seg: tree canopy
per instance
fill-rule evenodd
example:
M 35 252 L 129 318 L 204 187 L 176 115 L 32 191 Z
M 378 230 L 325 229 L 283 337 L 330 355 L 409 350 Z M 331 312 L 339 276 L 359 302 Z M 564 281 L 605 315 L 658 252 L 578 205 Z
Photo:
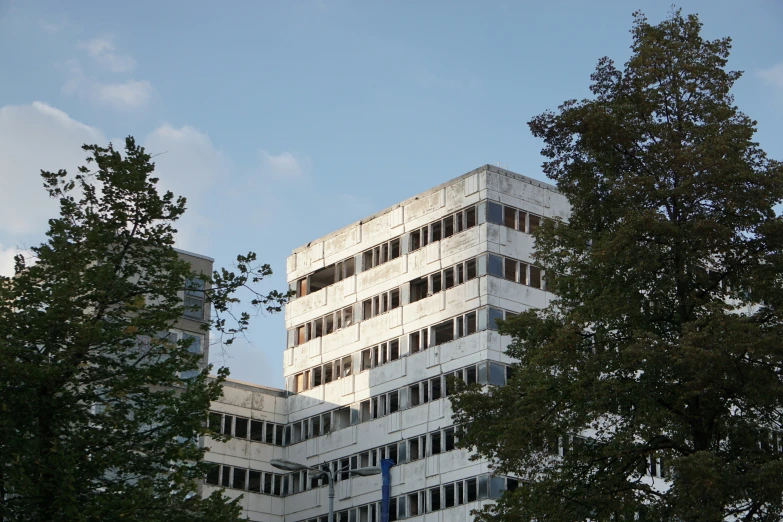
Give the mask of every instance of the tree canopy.
M 287 296 L 276 291 L 263 294 L 253 288 L 272 272 L 268 265 L 257 265 L 255 253 L 237 257 L 237 269 L 198 274 L 174 251 L 175 223 L 186 211 L 186 200 L 169 192 L 159 193 L 150 154 L 128 137 L 123 154 L 112 146 L 84 145 L 91 156 L 77 174 L 41 172 L 46 190 L 60 202 L 60 216 L 50 220 L 46 242 L 31 249 L 33 261 L 17 255 L 14 277 L 0 277 L 0 520 L 236 520 L 241 512 L 238 504 L 217 493 L 204 500 L 197 492 L 197 480 L 207 472 L 198 438 L 206 434 L 220 438 L 205 426 L 210 402 L 218 398 L 228 370 L 220 368 L 217 379 L 208 379 L 201 354 L 190 350 L 192 339 L 173 341 L 165 335 L 184 314 L 183 293 L 189 281 L 206 280 L 205 298 L 212 306 L 214 317 L 210 326 L 225 343 L 248 327 L 249 313 L 234 314 L 237 292 L 245 287 L 255 293 L 251 304 L 278 312 Z
M 726 70 L 731 39 L 704 40 L 698 17 L 677 11 L 655 26 L 642 13 L 634 13 L 632 54 L 622 69 L 607 57 L 600 60 L 591 78 L 591 99 L 565 101 L 556 112 L 547 111 L 528 122 L 533 135 L 544 140 L 544 171 L 571 203 L 568 223 L 549 223 L 536 233 L 536 258 L 555 297 L 548 308 L 528 311 L 501 324 L 500 332 L 513 337 L 506 354 L 518 361 L 506 387 L 464 390 L 453 398 L 455 421 L 468 426 L 461 444 L 494 461 L 497 473 L 522 476 L 524 484 L 481 514 L 479 520 L 656 520 L 667 521 L 778 520 L 783 513 L 783 306 L 783 224 L 773 208 L 783 200 L 783 169 L 755 143 L 756 122 L 738 110 L 729 91 L 742 73 Z

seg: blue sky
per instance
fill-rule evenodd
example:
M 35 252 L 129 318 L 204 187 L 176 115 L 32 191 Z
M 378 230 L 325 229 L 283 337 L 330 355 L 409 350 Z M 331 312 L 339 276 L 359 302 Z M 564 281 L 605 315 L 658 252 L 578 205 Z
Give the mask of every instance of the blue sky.
M 73 168 L 82 163 L 81 142 L 116 142 L 132 134 L 154 154 L 163 185 L 188 197 L 190 210 L 180 226 L 179 246 L 215 257 L 218 265 L 229 265 L 236 254 L 253 250 L 276 271 L 271 285 L 284 288 L 285 259 L 293 248 L 486 163 L 506 165 L 512 170 L 541 180 L 541 143 L 530 135 L 526 121 L 568 99 L 588 96 L 589 75 L 602 55 L 623 63 L 629 56 L 631 13 L 639 8 L 655 23 L 670 11 L 670 1 L 428 2 L 334 2 L 329 0 L 276 2 L 49 2 L 0 0 L 0 272 L 8 273 L 14 250 L 41 242 L 47 219 L 55 209 L 40 187 L 38 169 Z M 739 108 L 759 121 L 757 138 L 772 158 L 783 159 L 783 5 L 779 0 L 680 1 L 684 13 L 699 13 L 706 38 L 731 36 L 735 42 L 729 68 L 746 71 L 734 91 Z M 282 316 L 257 317 L 247 338 L 212 361 L 230 366 L 233 378 L 281 387 L 285 334 Z

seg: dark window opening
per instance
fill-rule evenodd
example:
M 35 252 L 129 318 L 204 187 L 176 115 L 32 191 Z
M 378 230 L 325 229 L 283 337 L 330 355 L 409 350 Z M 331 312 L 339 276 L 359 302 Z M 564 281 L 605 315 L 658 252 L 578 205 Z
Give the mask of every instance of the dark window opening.
M 519 211 L 518 218 L 518 226 L 517 230 L 524 232 L 526 232 L 526 221 L 527 213 L 523 211 Z
M 500 204 L 493 202 L 487 202 L 487 222 L 496 224 L 501 225 L 503 224 L 503 208 Z
M 477 265 L 475 259 L 471 259 L 466 262 L 467 280 L 471 280 L 477 277 Z
M 441 433 L 439 430 L 438 432 L 434 432 L 430 434 L 430 455 L 436 455 L 441 453 Z
M 516 220 L 517 212 L 514 208 L 505 206 L 504 209 L 503 221 L 503 225 L 509 228 L 516 228 Z
M 390 243 L 390 259 L 394 259 L 398 258 L 401 254 L 400 241 L 399 237 L 398 239 L 392 240 Z
M 419 230 L 417 230 L 410 233 L 409 241 L 410 243 L 409 247 L 409 251 L 415 251 L 421 247 L 421 234 Z
M 489 275 L 501 278 L 503 277 L 503 258 L 495 255 L 489 254 L 488 259 L 488 273 Z
M 453 320 L 449 320 L 444 322 L 437 325 L 433 328 L 434 332 L 434 345 L 437 346 L 454 340 Z
M 432 229 L 432 242 L 440 241 L 441 237 L 441 222 L 439 221 L 437 222 L 436 222 L 431 225 Z
M 466 228 L 470 228 L 476 225 L 476 211 L 475 207 L 471 207 L 466 209 L 465 213 L 466 219 Z
M 504 263 L 504 275 L 505 279 L 516 282 L 517 280 L 516 274 L 517 262 L 514 260 L 509 258 L 505 258 Z
M 454 216 L 450 216 L 445 218 L 443 224 L 444 225 L 443 230 L 443 235 L 444 239 L 449 237 L 454 234 Z
M 431 400 L 435 401 L 441 398 L 441 380 L 440 376 L 435 378 L 431 379 L 430 384 L 431 382 Z
M 410 282 L 410 302 L 412 303 L 424 298 L 427 297 L 428 287 L 427 279 L 428 278 L 424 277 Z
M 250 440 L 255 441 L 262 441 L 263 429 L 263 421 L 257 421 L 251 420 L 250 425 Z
M 441 291 L 442 285 L 442 277 L 440 271 L 431 276 L 432 282 L 432 294 L 435 294 Z
M 249 420 L 247 418 L 243 418 L 237 417 L 235 423 L 235 432 L 234 436 L 238 438 L 247 439 L 248 425 Z
M 541 268 L 531 265 L 530 266 L 530 279 L 529 286 L 536 288 L 541 288 Z
M 443 273 L 444 275 L 444 289 L 452 288 L 455 284 L 454 271 L 454 267 L 446 269 Z

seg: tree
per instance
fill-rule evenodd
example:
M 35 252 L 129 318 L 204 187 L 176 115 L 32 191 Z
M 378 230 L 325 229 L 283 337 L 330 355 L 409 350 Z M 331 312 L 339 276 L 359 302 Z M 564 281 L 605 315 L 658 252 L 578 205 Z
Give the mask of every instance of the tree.
M 641 13 L 634 13 L 632 55 L 621 71 L 607 57 L 600 60 L 591 78 L 592 99 L 566 101 L 557 113 L 545 112 L 528 122 L 534 136 L 544 139 L 544 170 L 572 205 L 569 223 L 548 223 L 536 236 L 536 257 L 556 298 L 548 308 L 528 311 L 501 324 L 500 332 L 513 337 L 506 353 L 518 361 L 508 385 L 487 390 L 465 389 L 453 399 L 456 421 L 468 427 L 461 444 L 494 461 L 497 473 L 520 475 L 525 484 L 482 513 L 479 520 L 663 520 L 667 521 L 778 520 L 783 513 L 783 457 L 780 434 L 783 408 L 783 224 L 772 208 L 783 200 L 783 170 L 753 140 L 756 123 L 736 108 L 729 90 L 742 74 L 725 70 L 731 39 L 704 40 L 698 18 L 676 11 L 658 25 L 651 25 Z
M 207 281 L 206 297 L 216 317 L 211 326 L 228 343 L 248 326 L 249 315 L 232 315 L 237 292 L 246 287 L 255 293 L 252 304 L 278 312 L 287 296 L 276 291 L 260 294 L 252 288 L 272 272 L 268 265 L 257 266 L 255 253 L 238 257 L 237 270 L 196 275 L 173 249 L 176 220 L 185 212 L 185 198 L 158 193 L 150 156 L 129 137 L 123 155 L 112 147 L 83 146 L 92 155 L 78 174 L 42 172 L 45 188 L 60 204 L 60 216 L 49 221 L 48 241 L 32 249 L 34 265 L 17 255 L 14 278 L 0 277 L 0 520 L 236 520 L 241 508 L 217 492 L 205 500 L 197 494 L 197 481 L 207 470 L 197 438 L 206 433 L 220 439 L 205 426 L 210 402 L 218 398 L 228 370 L 221 368 L 215 381 L 207 379 L 208 368 L 189 379 L 179 374 L 200 369 L 201 355 L 189 352 L 190 340 L 172 343 L 163 336 L 184 312 L 182 293 L 188 281 L 201 278 Z

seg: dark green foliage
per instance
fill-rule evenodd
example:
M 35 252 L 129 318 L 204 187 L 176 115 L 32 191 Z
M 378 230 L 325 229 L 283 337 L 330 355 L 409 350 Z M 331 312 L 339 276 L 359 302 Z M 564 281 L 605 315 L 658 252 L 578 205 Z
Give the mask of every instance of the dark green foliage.
M 461 444 L 497 461 L 498 471 L 527 477 L 527 483 L 480 516 L 480 520 L 657 520 L 664 521 L 779 520 L 783 506 L 783 455 L 774 431 L 783 429 L 783 331 L 782 314 L 783 224 L 772 208 L 783 200 L 783 171 L 779 163 L 768 159 L 753 139 L 756 123 L 737 110 L 729 91 L 741 73 L 725 71 L 731 40 L 703 41 L 698 18 L 675 12 L 659 25 L 650 25 L 639 12 L 634 16 L 632 56 L 621 71 L 604 57 L 592 77 L 592 99 L 565 102 L 556 113 L 546 112 L 528 123 L 534 135 L 544 139 L 545 171 L 573 206 L 569 224 L 544 226 L 537 235 L 537 259 L 557 300 L 545 310 L 529 311 L 503 324 L 500 331 L 514 337 L 507 353 L 520 361 L 508 386 L 487 391 L 466 390 L 454 399 L 456 421 L 471 424 Z M 662 460 L 665 479 L 649 477 L 649 457 Z M 569 450 L 562 460 L 552 458 L 552 449 L 564 436 Z
M 226 327 L 236 291 L 270 274 L 269 266 L 254 267 L 255 254 L 238 257 L 238 273 L 195 274 L 174 250 L 174 223 L 185 211 L 185 199 L 157 191 L 150 157 L 128 137 L 124 157 L 112 147 L 84 146 L 92 156 L 78 174 L 41 172 L 48 192 L 60 201 L 60 217 L 49 221 L 48 242 L 31 249 L 36 262 L 29 264 L 18 255 L 15 277 L 0 279 L 0 520 L 166 520 L 236 520 L 240 512 L 238 505 L 217 494 L 203 500 L 196 492 L 196 481 L 206 470 L 196 438 L 209 432 L 205 424 L 210 402 L 220 396 L 227 370 L 221 368 L 216 381 L 207 381 L 207 369 L 192 379 L 180 380 L 180 372 L 198 370 L 202 355 L 188 352 L 189 342 L 172 343 L 161 336 L 182 316 L 185 279 L 200 277 L 207 281 L 206 297 L 217 314 L 215 330 L 228 340 L 248 326 L 246 313 Z M 274 292 L 256 296 L 254 303 L 278 310 L 287 296 Z

